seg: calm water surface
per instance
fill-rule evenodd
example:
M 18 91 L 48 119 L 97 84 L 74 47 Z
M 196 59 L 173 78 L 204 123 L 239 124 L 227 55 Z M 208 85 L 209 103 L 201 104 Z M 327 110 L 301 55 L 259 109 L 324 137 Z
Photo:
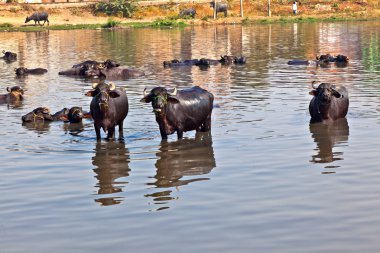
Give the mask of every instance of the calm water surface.
M 380 69 L 380 22 L 355 22 L 351 23 L 332 23 L 203 27 L 155 30 L 148 29 L 111 31 L 54 31 L 22 33 L 0 33 L 0 49 L 18 53 L 18 61 L 10 64 L 0 61 L 0 88 L 3 94 L 7 86 L 20 85 L 26 90 L 25 101 L 17 106 L 0 105 L 0 177 L 0 253 L 36 252 L 222 252 L 379 252 L 380 214 L 380 173 L 379 169 L 380 93 L 379 75 Z M 47 106 L 54 112 L 66 107 L 81 106 L 88 111 L 91 98 L 83 95 L 91 86 L 91 80 L 58 76 L 58 72 L 84 60 L 104 60 L 109 58 L 145 71 L 146 77 L 115 82 L 117 86 L 125 87 L 130 101 L 130 111 L 124 126 L 125 142 L 97 142 L 91 120 L 85 120 L 82 125 L 60 123 L 23 125 L 20 117 L 38 106 Z M 186 133 L 184 139 L 178 141 L 173 134 L 167 142 L 162 142 L 150 105 L 139 102 L 144 88 L 159 86 L 184 88 L 199 85 L 216 95 L 211 134 Z M 318 124 L 310 125 L 308 109 L 310 85 L 313 80 L 347 85 L 350 95 L 350 107 L 347 118 L 329 126 Z M 249 62 L 243 66 L 214 66 L 207 70 L 197 68 L 163 69 L 162 61 L 171 59 L 216 58 L 223 54 L 245 55 Z M 347 68 L 317 68 L 313 66 L 287 66 L 288 59 L 313 59 L 317 54 L 346 54 L 352 60 Z M 17 79 L 13 69 L 20 66 L 48 68 L 48 74 Z

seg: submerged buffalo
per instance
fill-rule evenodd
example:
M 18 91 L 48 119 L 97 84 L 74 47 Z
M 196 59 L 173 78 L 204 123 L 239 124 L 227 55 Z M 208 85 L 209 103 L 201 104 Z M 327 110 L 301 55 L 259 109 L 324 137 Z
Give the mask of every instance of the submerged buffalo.
M 3 54 L 2 58 L 1 56 L 0 58 L 3 59 L 8 62 L 12 62 L 17 60 L 17 54 L 12 52 L 3 50 L 2 52 Z
M 28 122 L 45 121 L 54 121 L 54 119 L 50 112 L 49 108 L 45 107 L 39 107 L 28 113 L 23 116 L 22 117 L 22 121 L 24 122 Z
M 115 128 L 117 124 L 119 128 L 119 139 L 122 139 L 123 135 L 123 122 L 126 117 L 128 113 L 129 108 L 128 99 L 126 94 L 123 88 L 116 89 L 115 85 L 112 83 L 108 84 L 104 83 L 94 84 L 93 86 L 93 90 L 87 92 L 86 95 L 93 97 L 90 105 L 90 109 L 91 115 L 94 121 L 94 126 L 96 134 L 97 140 L 101 140 L 100 129 L 101 127 L 107 134 L 107 139 L 113 139 L 115 135 Z
M 347 114 L 349 105 L 348 91 L 344 86 L 336 87 L 335 85 L 328 83 L 322 83 L 317 87 L 314 86 L 315 82 L 313 82 L 312 86 L 314 90 L 309 93 L 314 96 L 310 102 L 309 106 L 309 110 L 311 117 L 311 122 L 319 122 L 328 123 L 332 121 L 336 120 L 340 118 L 344 118 Z
M 242 56 L 236 56 L 224 55 L 218 60 L 205 58 L 197 59 L 184 60 L 182 61 L 175 59 L 168 61 L 164 61 L 163 63 L 164 67 L 174 67 L 191 66 L 208 67 L 212 65 L 216 65 L 220 64 L 227 65 L 234 64 L 238 65 L 245 64 L 246 62 L 246 57 Z
M 213 94 L 197 86 L 194 87 L 179 91 L 175 87 L 174 91 L 170 92 L 166 89 L 162 87 L 153 88 L 149 94 L 144 89 L 144 96 L 141 100 L 141 102 L 152 103 L 153 110 L 155 114 L 157 123 L 158 123 L 162 139 L 167 139 L 168 135 L 177 132 L 177 138 L 183 138 L 183 132 L 194 130 L 204 132 L 211 130 L 211 117 L 213 106 L 213 102 L 214 98 Z
M 23 100 L 24 90 L 19 86 L 14 86 L 10 88 L 8 86 L 7 89 L 5 89 L 9 92 L 6 94 L 0 94 L 0 104 L 3 103 L 11 103 L 18 102 Z
M 39 26 L 40 24 L 41 26 L 40 21 L 44 21 L 44 24 L 43 22 L 42 26 L 47 22 L 49 26 L 48 13 L 46 12 L 35 12 L 37 13 L 33 13 L 31 16 L 27 17 L 26 18 L 25 23 L 27 23 L 32 20 L 34 20 L 36 26 L 37 22 L 38 22 Z
M 38 68 L 30 69 L 23 67 L 18 67 L 20 68 L 15 68 L 15 72 L 17 76 L 23 76 L 29 74 L 31 74 L 40 75 L 45 73 L 49 70 L 42 68 Z
M 112 80 L 125 80 L 127 79 L 140 77 L 146 75 L 143 71 L 136 69 L 124 67 L 113 67 L 109 68 L 99 69 L 95 69 L 93 70 L 88 72 L 89 76 L 96 76 L 103 79 Z

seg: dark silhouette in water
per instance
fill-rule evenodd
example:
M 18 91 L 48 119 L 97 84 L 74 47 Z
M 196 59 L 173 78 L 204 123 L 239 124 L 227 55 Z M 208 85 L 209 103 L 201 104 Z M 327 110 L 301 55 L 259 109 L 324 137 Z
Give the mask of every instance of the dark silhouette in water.
M 331 123 L 332 124 L 314 123 L 310 123 L 309 128 L 315 143 L 317 144 L 317 148 L 315 149 L 319 152 L 317 154 L 312 156 L 312 160 L 309 162 L 316 163 L 330 163 L 338 160 L 342 160 L 343 152 L 333 152 L 333 148 L 337 145 L 348 142 L 349 130 L 348 122 L 346 118 L 342 118 Z
M 98 188 L 97 193 L 97 197 L 100 197 L 94 200 L 104 206 L 118 204 L 122 202 L 122 197 L 117 197 L 112 194 L 122 192 L 123 185 L 127 184 L 126 180 L 117 181 L 117 179 L 129 176 L 129 172 L 130 170 L 129 166 L 130 158 L 128 150 L 123 142 L 97 142 L 95 150 L 95 154 L 92 159 L 92 164 L 96 167 L 92 170 L 97 174 L 95 176 L 98 181 L 96 187 Z M 105 194 L 111 194 L 113 196 L 102 197 L 98 196 Z
M 189 184 L 190 183 L 210 179 L 207 177 L 202 176 L 211 172 L 211 171 L 216 165 L 212 143 L 212 138 L 210 132 L 197 132 L 195 138 L 186 139 L 182 139 L 172 142 L 162 141 L 160 145 L 159 152 L 156 153 L 157 159 L 155 166 L 157 170 L 155 177 L 155 182 L 149 184 L 157 187 L 158 188 L 166 188 L 177 187 Z M 144 195 L 147 197 L 151 197 L 156 204 L 163 204 L 170 200 L 175 199 L 171 196 L 172 190 L 166 190 L 164 191 L 159 191 L 152 194 Z M 187 179 L 182 178 L 187 177 Z

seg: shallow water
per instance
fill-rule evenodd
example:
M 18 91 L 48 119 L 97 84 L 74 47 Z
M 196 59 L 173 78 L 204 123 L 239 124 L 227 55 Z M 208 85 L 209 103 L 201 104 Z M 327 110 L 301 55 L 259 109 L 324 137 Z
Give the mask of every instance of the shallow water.
M 182 29 L 149 29 L 105 31 L 52 31 L 33 33 L 0 33 L 1 49 L 18 53 L 18 61 L 10 64 L 0 61 L 0 88 L 3 94 L 7 86 L 20 85 L 25 89 L 25 101 L 20 105 L 0 105 L 0 177 L 0 252 L 145 252 L 290 252 L 378 252 L 380 245 L 377 236 L 380 231 L 379 198 L 380 182 L 378 140 L 380 117 L 379 107 L 380 35 L 380 22 L 351 22 L 344 23 L 287 24 L 239 26 L 198 27 Z M 97 142 L 91 119 L 80 125 L 55 122 L 48 124 L 21 124 L 21 116 L 39 106 L 47 106 L 54 112 L 66 107 L 81 106 L 88 111 L 91 98 L 83 96 L 91 86 L 91 80 L 58 76 L 58 72 L 84 60 L 104 60 L 109 58 L 145 71 L 146 77 L 114 82 L 126 88 L 130 103 L 130 112 L 124 124 L 125 142 Z M 158 85 L 180 89 L 198 85 L 212 92 L 215 97 L 211 133 L 201 134 L 188 131 L 180 141 L 173 134 L 167 142 L 162 142 L 150 105 L 139 102 L 144 88 L 150 89 Z M 310 85 L 313 80 L 346 85 L 350 95 L 350 107 L 347 117 L 330 126 L 309 123 L 310 117 L 308 111 Z M 188 68 L 164 69 L 161 61 L 173 59 L 216 58 L 223 54 L 245 55 L 249 61 L 243 66 L 213 66 L 207 70 Z M 289 59 L 311 59 L 323 53 L 346 54 L 351 60 L 347 67 L 287 66 Z M 17 79 L 13 69 L 20 66 L 48 68 L 48 74 Z

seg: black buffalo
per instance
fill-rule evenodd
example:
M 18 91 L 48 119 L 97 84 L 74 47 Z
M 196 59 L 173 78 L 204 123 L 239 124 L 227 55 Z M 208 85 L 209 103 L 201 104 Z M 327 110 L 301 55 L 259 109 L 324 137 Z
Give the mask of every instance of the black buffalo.
M 179 16 L 184 17 L 189 16 L 193 18 L 194 18 L 196 14 L 196 10 L 193 8 L 189 8 L 191 9 L 184 9 L 180 12 Z
M 18 102 L 23 100 L 24 91 L 23 90 L 20 86 L 14 86 L 10 88 L 8 86 L 7 89 L 5 89 L 9 92 L 6 94 L 0 94 L 0 103 L 11 103 Z
M 322 122 L 327 123 L 345 117 L 348 111 L 349 103 L 348 93 L 347 89 L 343 86 L 337 87 L 329 83 L 321 83 L 317 88 L 314 86 L 315 82 L 313 82 L 312 86 L 314 90 L 309 93 L 314 96 L 310 102 L 309 106 L 309 110 L 311 117 L 311 122 Z
M 107 139 L 113 139 L 115 135 L 115 128 L 117 124 L 119 128 L 119 139 L 123 139 L 123 122 L 126 117 L 128 113 L 129 108 L 128 99 L 126 94 L 123 88 L 116 89 L 115 85 L 113 83 L 107 84 L 103 82 L 101 83 L 93 85 L 93 90 L 87 92 L 86 95 L 93 97 L 90 106 L 90 112 L 92 117 L 94 121 L 94 126 L 96 134 L 97 140 L 101 140 L 100 129 L 101 127 L 107 134 Z
M 219 12 L 224 13 L 224 16 L 227 17 L 227 13 L 228 5 L 225 3 L 216 3 L 216 14 L 217 16 Z M 210 2 L 210 7 L 213 8 L 214 8 L 214 2 Z
M 15 72 L 17 76 L 21 76 L 29 74 L 33 74 L 38 75 L 46 73 L 49 70 L 42 68 L 38 68 L 30 69 L 23 67 L 18 67 L 20 68 L 15 68 Z
M 61 110 L 52 115 L 54 120 L 57 120 L 72 123 L 81 123 L 83 118 L 91 118 L 91 114 L 82 110 L 82 107 L 75 106 L 70 108 L 64 108 Z
M 141 100 L 141 102 L 152 103 L 153 110 L 155 114 L 157 123 L 158 123 L 162 139 L 167 139 L 168 135 L 177 132 L 177 138 L 183 138 L 183 132 L 194 130 L 203 132 L 211 130 L 211 115 L 212 113 L 214 96 L 209 92 L 197 86 L 180 91 L 175 90 L 171 92 L 162 87 L 153 88 L 149 94 L 144 89 L 144 96 Z
M 3 54 L 2 58 L 1 56 L 0 58 L 3 59 L 8 62 L 13 62 L 17 60 L 17 54 L 12 52 L 3 50 L 2 52 Z
M 25 122 L 29 122 L 46 121 L 54 121 L 53 115 L 50 114 L 50 112 L 49 108 L 45 107 L 39 107 L 28 113 L 23 116 L 22 117 L 22 121 Z
M 40 24 L 41 26 L 40 21 L 44 21 L 45 22 L 41 25 L 44 25 L 46 21 L 47 22 L 49 26 L 48 13 L 46 12 L 35 12 L 37 13 L 33 13 L 31 16 L 27 17 L 26 18 L 25 23 L 27 23 L 32 20 L 36 21 L 35 22 L 35 26 L 36 25 L 38 21 L 39 26 Z

